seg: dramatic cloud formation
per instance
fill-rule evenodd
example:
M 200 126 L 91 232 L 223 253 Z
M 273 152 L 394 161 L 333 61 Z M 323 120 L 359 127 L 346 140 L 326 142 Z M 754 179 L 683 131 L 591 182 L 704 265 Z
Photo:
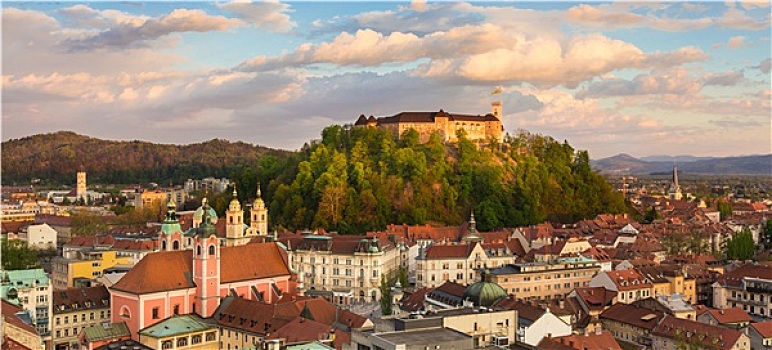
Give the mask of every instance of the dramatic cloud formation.
M 768 2 L 716 3 L 613 3 L 609 4 L 414 2 L 409 4 L 379 3 L 323 4 L 237 1 L 224 3 L 177 3 L 19 4 L 3 8 L 3 134 L 5 139 L 66 129 L 99 137 L 181 143 L 197 142 L 217 137 L 293 149 L 317 136 L 326 125 L 352 123 L 359 114 L 385 116 L 405 111 L 449 111 L 474 114 L 488 113 L 493 99 L 504 102 L 503 124 L 509 133 L 521 128 L 569 140 L 574 147 L 590 149 L 594 158 L 622 151 L 638 155 L 672 152 L 714 155 L 767 152 L 759 146 L 769 144 L 770 76 Z M 721 50 L 712 50 L 705 37 L 720 44 Z M 502 93 L 491 96 L 492 87 L 500 85 Z

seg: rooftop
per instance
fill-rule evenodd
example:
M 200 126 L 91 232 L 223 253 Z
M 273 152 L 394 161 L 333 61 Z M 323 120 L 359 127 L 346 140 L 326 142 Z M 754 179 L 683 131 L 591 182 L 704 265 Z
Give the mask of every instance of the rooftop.
M 471 339 L 471 336 L 465 334 L 448 328 L 427 328 L 423 329 L 413 330 L 398 332 L 379 333 L 373 334 L 373 338 L 379 338 L 393 344 L 409 344 L 412 346 L 416 346 L 435 345 L 440 343 Z
M 177 335 L 203 331 L 216 328 L 213 325 L 205 322 L 200 316 L 193 314 L 189 314 L 187 315 L 179 315 L 171 317 L 139 331 L 141 335 L 157 338 L 162 338 L 171 337 Z
M 83 331 L 87 340 L 91 342 L 96 341 L 111 339 L 122 337 L 127 337 L 131 335 L 128 327 L 124 321 L 119 323 L 113 323 L 100 325 L 96 325 L 84 328 Z

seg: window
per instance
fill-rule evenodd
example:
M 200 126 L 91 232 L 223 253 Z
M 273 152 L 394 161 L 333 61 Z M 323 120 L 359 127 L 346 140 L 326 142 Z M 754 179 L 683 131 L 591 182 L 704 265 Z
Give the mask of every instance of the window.
M 202 336 L 200 335 L 193 335 L 191 338 L 191 344 L 198 344 L 202 342 Z
M 188 340 L 185 336 L 184 338 L 178 338 L 177 341 L 177 347 L 182 347 L 187 346 Z
M 77 323 L 78 321 L 78 315 L 76 314 L 77 315 L 73 315 L 73 323 Z
M 180 245 L 178 240 L 174 240 L 172 244 L 173 250 L 179 250 Z
M 208 251 L 209 249 L 209 255 L 215 255 L 215 247 L 214 245 L 210 245 Z
M 60 325 L 61 319 L 58 317 L 55 318 L 55 323 L 57 326 Z
M 90 320 L 94 320 L 95 318 L 95 314 L 96 313 L 92 312 L 90 314 Z
M 208 332 L 210 333 L 206 333 L 206 341 L 215 341 L 216 339 L 216 333 L 214 332 Z
M 179 305 L 174 305 L 173 307 L 173 311 L 174 315 L 179 315 Z
M 160 308 L 156 307 L 152 309 L 152 319 L 159 319 L 159 309 Z
M 167 340 L 162 342 L 162 349 L 172 349 L 173 347 L 173 342 L 171 340 Z
M 69 322 L 69 318 L 70 317 L 66 316 L 64 318 L 64 324 L 68 324 Z

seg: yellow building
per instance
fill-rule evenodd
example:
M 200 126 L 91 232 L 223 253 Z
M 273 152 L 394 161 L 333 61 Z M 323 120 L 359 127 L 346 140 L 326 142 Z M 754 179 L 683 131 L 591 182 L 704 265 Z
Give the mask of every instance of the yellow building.
M 109 269 L 124 268 L 129 269 L 132 264 L 131 256 L 118 256 L 116 251 L 89 249 L 91 250 L 75 251 L 66 252 L 64 256 L 55 258 L 52 263 L 52 277 L 54 289 L 59 290 L 68 288 L 90 286 Z
M 217 328 L 212 324 L 205 323 L 202 318 L 195 314 L 174 316 L 139 331 L 139 338 L 141 343 L 154 349 L 215 349 L 222 348 L 219 343 L 217 332 Z
M 448 113 L 443 110 L 436 112 L 402 112 L 393 116 L 376 118 L 372 116 L 368 118 L 361 114 L 354 125 L 364 127 L 375 127 L 392 131 L 399 136 L 409 129 L 413 129 L 418 132 L 420 142 L 427 142 L 432 133 L 437 132 L 445 142 L 457 142 L 457 132 L 463 130 L 469 139 L 482 144 L 493 140 L 503 142 L 503 128 L 501 120 L 502 114 L 502 106 L 500 102 L 493 102 L 490 113 L 483 115 L 468 115 Z
M 693 305 L 697 304 L 697 295 L 696 280 L 683 274 L 680 267 L 673 265 L 656 265 L 658 266 L 638 267 L 636 269 L 653 283 L 654 296 L 662 296 L 676 294 L 680 294 L 684 299 Z

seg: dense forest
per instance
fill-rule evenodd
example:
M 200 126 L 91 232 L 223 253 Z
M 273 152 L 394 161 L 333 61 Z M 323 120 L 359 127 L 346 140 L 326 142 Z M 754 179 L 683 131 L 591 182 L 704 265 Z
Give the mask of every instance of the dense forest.
M 620 213 L 626 210 L 622 196 L 612 190 L 604 179 L 590 169 L 588 152 L 575 150 L 566 142 L 560 143 L 549 137 L 522 132 L 513 137 L 507 136 L 503 143 L 479 147 L 463 135 L 457 144 L 445 144 L 439 135 L 434 134 L 426 144 L 420 144 L 417 131 L 409 130 L 399 139 L 389 132 L 372 128 L 355 128 L 331 126 L 324 129 L 321 140 L 315 141 L 287 159 L 285 164 L 277 164 L 275 158 L 264 158 L 257 167 L 244 169 L 231 178 L 236 180 L 241 201 L 253 198 L 258 177 L 263 181 L 262 190 L 267 203 L 272 226 L 291 230 L 321 227 L 343 233 L 351 233 L 384 228 L 389 223 L 458 225 L 467 220 L 473 208 L 478 226 L 482 230 L 533 224 L 549 219 L 559 222 L 570 222 L 608 212 Z M 226 198 L 217 198 L 214 207 L 224 212 L 227 202 Z
M 3 182 L 28 181 L 31 176 L 72 184 L 76 168 L 88 170 L 89 183 L 180 183 L 188 178 L 227 177 L 236 182 L 239 198 L 244 203 L 252 203 L 259 180 L 268 207 L 272 228 L 293 230 L 319 227 L 343 233 L 357 233 L 380 229 L 391 223 L 457 225 L 467 220 L 474 209 L 479 229 L 485 230 L 533 224 L 545 221 L 571 222 L 601 213 L 620 213 L 626 210 L 622 197 L 599 175 L 591 170 L 588 152 L 575 150 L 566 142 L 561 143 L 547 136 L 521 132 L 504 140 L 480 147 L 462 134 L 458 143 L 446 144 L 438 134 L 432 135 L 427 143 L 420 144 L 417 131 L 409 130 L 399 137 L 388 131 L 337 125 L 324 128 L 321 139 L 307 144 L 298 152 L 277 151 L 242 143 L 219 140 L 184 146 L 154 144 L 136 141 L 126 142 L 104 141 L 67 132 L 33 136 L 3 143 Z M 210 202 L 221 216 L 232 196 L 229 191 L 218 195 L 210 194 Z
M 156 144 L 139 141 L 107 141 L 76 134 L 72 132 L 58 132 L 49 134 L 41 134 L 3 142 L 2 180 L 4 185 L 29 184 L 32 178 L 44 179 L 53 184 L 73 185 L 75 181 L 75 172 L 80 169 L 87 170 L 89 183 L 110 183 L 121 184 L 154 182 L 167 183 L 171 180 L 178 184 L 189 178 L 199 179 L 207 176 L 226 177 L 241 167 L 250 166 L 261 156 L 272 155 L 281 158 L 286 157 L 290 152 L 270 149 L 241 142 L 232 142 L 216 139 L 207 142 L 180 146 L 176 145 Z

